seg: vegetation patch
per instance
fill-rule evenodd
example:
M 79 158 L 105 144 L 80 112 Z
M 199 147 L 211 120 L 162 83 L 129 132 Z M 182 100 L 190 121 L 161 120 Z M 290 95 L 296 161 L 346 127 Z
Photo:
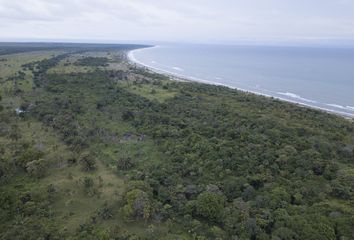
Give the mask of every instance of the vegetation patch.
M 40 54 L 28 52 L 2 56 L 0 78 L 1 89 L 0 108 L 0 239 L 349 239 L 353 239 L 354 157 L 354 123 L 333 115 L 256 95 L 244 93 L 224 87 L 185 82 L 170 81 L 165 77 L 128 64 L 124 59 L 124 51 L 133 47 L 118 45 L 104 50 L 98 46 L 65 47 L 61 49 Z M 84 65 L 76 66 L 80 58 Z
M 81 66 L 86 66 L 103 67 L 108 66 L 108 59 L 103 57 L 87 57 L 79 59 L 74 63 L 74 65 Z

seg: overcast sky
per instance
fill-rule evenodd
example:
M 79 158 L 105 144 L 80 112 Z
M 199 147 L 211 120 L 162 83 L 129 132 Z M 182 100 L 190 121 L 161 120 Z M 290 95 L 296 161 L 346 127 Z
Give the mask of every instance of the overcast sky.
M 354 0 L 0 0 L 0 40 L 19 40 L 36 39 L 102 41 L 120 42 L 129 41 L 152 41 L 215 42 L 261 41 L 322 41 L 343 39 L 349 41 L 354 38 Z

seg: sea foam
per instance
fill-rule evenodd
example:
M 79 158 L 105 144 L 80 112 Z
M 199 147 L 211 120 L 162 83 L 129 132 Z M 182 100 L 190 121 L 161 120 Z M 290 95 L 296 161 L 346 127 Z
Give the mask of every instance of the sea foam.
M 182 68 L 174 66 L 174 67 L 171 68 L 178 71 L 184 71 Z
M 351 111 L 354 111 L 354 107 L 350 106 L 344 106 L 336 104 L 325 104 L 328 106 L 334 107 L 340 109 Z
M 286 67 L 287 71 L 285 72 L 279 67 L 279 63 L 272 61 L 274 54 L 279 54 L 272 49 L 268 54 L 264 52 L 262 48 L 256 46 L 249 49 L 241 48 L 237 46 L 231 46 L 226 49 L 221 49 L 212 47 L 199 46 L 209 53 L 207 56 L 195 54 L 195 46 L 173 47 L 175 46 L 164 46 L 131 51 L 128 56 L 131 61 L 157 72 L 181 79 L 201 82 L 216 85 L 220 85 L 275 98 L 347 116 L 354 117 L 354 112 L 353 97 L 350 91 L 353 85 L 349 85 L 349 77 L 354 74 L 353 68 L 345 68 L 346 76 L 342 82 L 348 81 L 347 85 L 343 85 L 334 84 L 332 88 L 328 89 L 327 85 L 333 81 L 327 76 L 333 76 L 337 70 L 336 65 L 342 66 L 342 59 L 341 55 L 337 54 L 333 56 L 332 51 L 323 50 L 324 57 L 330 60 L 331 64 L 322 66 L 323 62 L 317 62 L 318 58 L 307 48 L 297 48 L 296 52 L 301 53 L 301 65 L 307 66 L 308 64 L 319 65 L 318 70 L 301 77 L 298 73 L 299 66 L 293 64 L 294 57 L 299 57 L 299 55 L 292 55 L 294 49 L 288 52 L 289 48 L 279 49 L 283 62 Z M 182 57 L 169 60 L 177 52 Z M 306 98 L 305 92 L 310 94 L 312 90 L 313 94 L 311 98 Z M 281 81 L 282 84 L 278 85 L 276 81 Z M 291 86 L 296 86 L 296 90 L 291 88 Z M 350 55 L 354 57 L 354 50 Z M 330 95 L 336 93 L 334 98 Z M 271 61 L 263 61 L 268 58 Z M 221 64 L 215 64 L 220 60 Z M 190 66 L 192 60 L 194 65 Z M 267 72 L 262 71 L 267 68 Z M 293 85 L 295 80 L 297 85 Z M 307 91 L 302 91 L 302 87 Z M 327 98 L 327 102 L 322 101 Z M 155 55 L 152 53 L 160 53 Z
M 307 102 L 311 103 L 315 103 L 317 102 L 309 99 L 307 99 L 302 97 L 294 93 L 287 92 L 283 93 L 284 92 L 278 92 L 278 94 L 292 98 Z
M 327 106 L 329 106 L 342 109 L 346 109 L 346 107 L 336 104 L 327 104 Z
M 349 110 L 354 111 L 354 107 L 350 106 L 345 107 Z

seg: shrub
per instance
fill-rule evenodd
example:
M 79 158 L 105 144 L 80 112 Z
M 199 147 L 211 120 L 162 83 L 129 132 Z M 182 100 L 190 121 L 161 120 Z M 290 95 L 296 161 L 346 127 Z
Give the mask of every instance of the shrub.
M 134 164 L 133 163 L 132 159 L 129 157 L 122 157 L 117 160 L 117 169 L 120 170 L 128 170 L 132 168 Z
M 208 192 L 205 192 L 200 194 L 197 198 L 196 203 L 196 210 L 198 215 L 207 218 L 211 220 L 218 220 L 221 218 L 224 206 L 224 204 L 225 200 L 223 196 L 216 194 Z
M 96 162 L 92 155 L 86 152 L 81 155 L 79 161 L 82 167 L 82 170 L 86 172 L 93 171 L 96 169 Z
M 146 220 L 150 218 L 152 214 L 152 204 L 150 199 L 147 193 L 139 189 L 135 189 L 128 192 L 125 197 L 126 203 L 123 208 L 123 214 L 126 220 L 133 219 L 144 219 Z
M 26 166 L 26 171 L 32 176 L 38 178 L 44 177 L 45 173 L 46 173 L 46 169 L 45 162 L 43 159 L 38 159 L 40 160 L 35 160 L 27 163 Z

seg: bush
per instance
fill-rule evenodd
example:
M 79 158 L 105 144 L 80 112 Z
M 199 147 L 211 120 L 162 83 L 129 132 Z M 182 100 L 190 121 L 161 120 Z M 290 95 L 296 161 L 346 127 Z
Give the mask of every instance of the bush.
M 40 160 L 35 160 L 30 162 L 26 164 L 26 171 L 32 176 L 37 178 L 41 178 L 45 176 L 46 170 L 45 161 L 42 159 L 38 159 Z
M 87 195 L 92 196 L 96 194 L 96 192 L 94 186 L 94 182 L 92 178 L 90 177 L 85 177 L 83 181 L 84 191 Z
M 225 200 L 223 196 L 216 194 L 208 192 L 205 192 L 200 194 L 197 198 L 196 203 L 196 210 L 198 215 L 206 218 L 213 221 L 217 221 L 221 218 L 224 207 Z
M 15 160 L 15 162 L 17 166 L 22 168 L 25 169 L 27 168 L 27 163 L 37 160 L 41 159 L 44 155 L 44 153 L 33 148 L 30 148 L 21 154 L 19 158 Z
M 132 159 L 129 157 L 122 157 L 117 160 L 117 169 L 120 170 L 128 170 L 132 168 L 134 164 L 133 163 Z
M 144 219 L 146 220 L 150 218 L 152 214 L 152 203 L 147 193 L 139 189 L 135 189 L 130 191 L 126 194 L 125 199 L 126 203 L 123 208 L 123 214 L 126 220 L 133 219 Z
M 81 164 L 82 168 L 82 170 L 86 172 L 93 171 L 96 169 L 96 162 L 92 155 L 86 152 L 87 153 L 83 153 L 80 157 L 79 162 Z

